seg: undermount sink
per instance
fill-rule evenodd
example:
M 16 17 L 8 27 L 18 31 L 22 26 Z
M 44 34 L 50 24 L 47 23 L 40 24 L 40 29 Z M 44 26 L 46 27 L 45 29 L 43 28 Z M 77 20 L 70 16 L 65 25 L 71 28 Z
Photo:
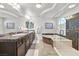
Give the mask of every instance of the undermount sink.
M 19 33 L 21 34 L 15 34 L 11 36 L 21 36 L 26 34 L 22 33 Z

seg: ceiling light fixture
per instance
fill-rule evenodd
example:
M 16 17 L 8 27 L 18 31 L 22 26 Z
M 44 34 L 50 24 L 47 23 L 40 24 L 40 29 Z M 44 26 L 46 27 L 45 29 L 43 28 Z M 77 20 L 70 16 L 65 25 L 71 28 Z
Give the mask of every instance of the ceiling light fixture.
M 70 19 L 74 17 L 71 15 L 72 16 L 67 16 L 66 19 Z
M 37 9 L 38 8 L 41 8 L 43 6 L 40 4 L 36 4 Z
M 0 5 L 0 8 L 4 8 L 4 6 L 2 5 Z
M 31 17 L 27 15 L 24 16 L 28 19 L 31 19 Z
M 75 4 L 71 4 L 73 5 L 69 5 L 68 8 L 72 8 L 76 6 Z
M 9 3 L 9 5 L 11 5 L 14 9 L 19 10 L 20 9 L 20 5 L 16 3 Z

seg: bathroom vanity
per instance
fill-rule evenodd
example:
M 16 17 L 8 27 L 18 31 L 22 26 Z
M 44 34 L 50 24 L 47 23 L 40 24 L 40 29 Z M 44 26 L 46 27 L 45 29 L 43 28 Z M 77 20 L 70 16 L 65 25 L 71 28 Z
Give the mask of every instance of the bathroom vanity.
M 22 33 L 10 35 L 5 35 L 7 36 L 0 37 L 0 56 L 24 56 L 27 52 L 31 45 L 35 37 L 34 38 L 35 34 L 34 32 L 29 32 L 31 33 Z M 31 35 L 31 36 L 30 37 L 30 35 Z

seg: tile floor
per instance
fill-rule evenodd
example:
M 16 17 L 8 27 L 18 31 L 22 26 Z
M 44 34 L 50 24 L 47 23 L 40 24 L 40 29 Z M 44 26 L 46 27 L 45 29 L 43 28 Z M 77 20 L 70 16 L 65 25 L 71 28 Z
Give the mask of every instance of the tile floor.
M 26 55 L 27 56 L 58 56 L 54 49 L 49 45 L 45 43 L 43 43 L 43 41 L 39 39 L 36 38 L 33 42 L 33 43 L 31 47 L 28 51 Z

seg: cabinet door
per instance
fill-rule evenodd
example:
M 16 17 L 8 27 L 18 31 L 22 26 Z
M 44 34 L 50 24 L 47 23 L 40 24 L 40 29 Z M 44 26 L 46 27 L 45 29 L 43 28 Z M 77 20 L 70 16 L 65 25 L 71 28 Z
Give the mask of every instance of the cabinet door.
M 78 43 L 77 32 L 75 32 L 71 35 L 73 35 L 72 39 L 72 43 L 73 47 L 74 48 L 78 50 Z
M 26 37 L 26 43 L 25 45 L 26 53 L 30 47 L 30 43 L 29 36 L 28 34 Z
M 69 20 L 66 20 L 66 29 L 69 29 Z
M 30 44 L 30 48 L 32 44 L 32 33 L 30 33 L 29 36 Z
M 0 56 L 16 56 L 16 42 L 0 42 Z
M 29 39 L 27 39 L 26 42 L 26 49 L 29 49 L 30 43 Z
M 78 48 L 79 51 L 79 49 L 79 31 L 77 36 L 78 38 L 77 40 Z
M 17 48 L 18 50 L 17 49 L 18 55 L 19 56 L 24 56 L 25 54 L 25 41 L 22 45 Z

